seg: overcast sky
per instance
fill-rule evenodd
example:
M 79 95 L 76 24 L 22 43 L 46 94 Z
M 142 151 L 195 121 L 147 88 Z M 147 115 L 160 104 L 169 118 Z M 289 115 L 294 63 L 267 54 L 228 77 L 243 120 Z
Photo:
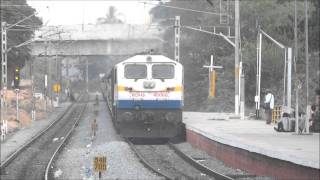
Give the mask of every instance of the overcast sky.
M 43 23 L 49 25 L 56 25 L 79 24 L 85 23 L 83 24 L 95 23 L 97 18 L 105 16 L 108 11 L 109 6 L 113 6 L 116 7 L 119 18 L 124 21 L 131 24 L 142 24 L 150 22 L 149 12 L 153 5 L 147 4 L 142 3 L 142 1 L 128 1 L 120 0 L 122 1 L 100 0 L 95 1 L 93 0 L 89 1 L 81 0 L 83 1 L 69 0 L 70 1 L 64 0 L 27 0 L 28 4 L 36 9 L 38 13 L 38 17 L 40 17 L 43 19 Z

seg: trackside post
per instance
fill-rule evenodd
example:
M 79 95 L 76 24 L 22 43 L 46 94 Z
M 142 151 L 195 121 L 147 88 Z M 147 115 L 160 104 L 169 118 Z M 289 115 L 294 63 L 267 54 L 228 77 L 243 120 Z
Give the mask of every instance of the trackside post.
M 94 171 L 99 173 L 99 180 L 102 178 L 102 171 L 106 171 L 107 163 L 107 157 L 105 156 L 98 156 L 94 158 Z

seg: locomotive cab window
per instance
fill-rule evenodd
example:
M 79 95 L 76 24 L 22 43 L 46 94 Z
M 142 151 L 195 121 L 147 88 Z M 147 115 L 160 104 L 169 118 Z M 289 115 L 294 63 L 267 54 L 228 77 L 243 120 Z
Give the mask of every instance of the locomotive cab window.
M 130 79 L 145 79 L 147 76 L 147 66 L 143 65 L 135 64 L 129 64 L 125 66 L 125 70 L 124 74 L 125 78 Z
M 165 64 L 160 64 L 156 65 L 153 65 L 152 68 L 152 77 L 156 79 L 173 79 L 174 77 L 174 67 L 173 65 Z

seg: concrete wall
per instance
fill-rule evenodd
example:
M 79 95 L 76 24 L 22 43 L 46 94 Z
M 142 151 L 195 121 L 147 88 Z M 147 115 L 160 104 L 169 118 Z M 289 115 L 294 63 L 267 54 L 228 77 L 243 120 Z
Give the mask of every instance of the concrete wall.
M 193 146 L 197 148 L 201 149 L 206 152 L 210 155 L 224 162 L 228 166 L 240 169 L 256 175 L 263 176 L 271 177 L 278 180 L 318 180 L 320 176 L 320 172 L 319 169 L 312 168 L 299 165 L 289 162 L 269 157 L 242 149 L 219 143 L 188 129 L 187 128 L 186 137 L 187 141 Z

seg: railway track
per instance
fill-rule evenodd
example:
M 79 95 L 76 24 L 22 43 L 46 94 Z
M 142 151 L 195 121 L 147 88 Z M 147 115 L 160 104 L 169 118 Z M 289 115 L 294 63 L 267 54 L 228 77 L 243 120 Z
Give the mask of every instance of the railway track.
M 1 174 L 0 179 L 48 179 L 49 170 L 52 162 L 59 151 L 70 135 L 77 124 L 86 108 L 88 99 L 87 101 L 87 96 L 83 96 L 78 99 L 78 101 L 68 108 L 59 118 L 49 125 L 46 129 L 42 131 L 15 152 L 4 161 L 0 166 L 1 170 Z
M 203 164 L 199 163 L 196 159 L 194 159 L 180 150 L 175 145 L 170 142 L 166 144 L 160 145 L 136 145 L 129 140 L 131 139 L 124 139 L 129 145 L 141 162 L 149 169 L 160 176 L 166 179 L 206 179 L 229 180 L 247 178 L 255 178 L 255 175 L 240 174 L 223 174 L 209 168 Z M 107 107 L 111 114 L 110 104 L 108 104 L 107 99 L 104 95 L 102 89 L 101 91 L 104 99 L 107 103 Z M 170 161 L 167 159 L 174 159 L 178 161 Z
M 129 140 L 131 139 L 124 139 L 129 145 L 136 155 L 145 166 L 152 171 L 162 177 L 166 179 L 209 179 L 230 180 L 234 179 L 230 177 L 217 172 L 206 167 L 182 152 L 173 144 L 169 143 L 162 145 L 136 145 Z M 107 101 L 107 99 L 102 92 L 104 99 L 107 103 L 107 107 L 111 113 L 110 106 Z M 172 159 L 176 159 L 176 162 L 172 161 L 162 160 L 167 158 Z M 169 153 L 169 156 L 166 154 L 164 153 Z M 182 167 L 181 164 L 185 164 Z
M 206 167 L 190 157 L 181 151 L 173 144 L 169 142 L 165 144 L 159 145 L 137 145 L 133 143 L 128 139 L 126 139 L 127 142 L 132 149 L 143 164 L 152 171 L 166 179 L 207 179 L 230 180 L 234 180 L 231 177 L 224 175 Z

